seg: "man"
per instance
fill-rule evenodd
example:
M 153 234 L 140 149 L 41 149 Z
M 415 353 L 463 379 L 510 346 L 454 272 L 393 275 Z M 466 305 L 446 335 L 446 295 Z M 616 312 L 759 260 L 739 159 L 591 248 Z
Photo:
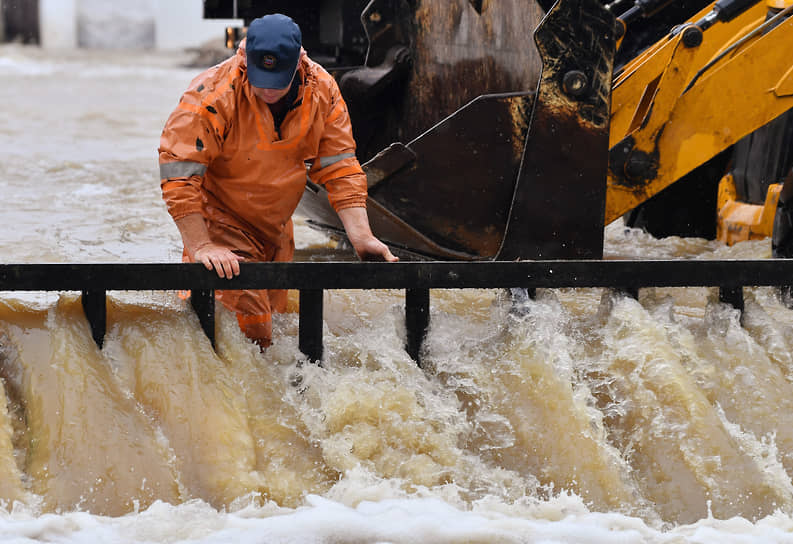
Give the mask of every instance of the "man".
M 371 232 L 365 207 L 367 188 L 365 176 L 357 160 L 348 111 L 334 79 L 303 52 L 300 28 L 287 15 L 275 14 L 253 20 L 235 56 L 195 77 L 166 123 L 161 138 L 159 157 L 163 198 L 182 236 L 185 261 L 200 262 L 226 279 L 239 274 L 239 261 L 291 261 L 294 251 L 292 216 L 303 192 L 307 176 L 327 188 L 331 205 L 336 209 L 359 259 L 394 261 L 398 259 Z M 217 291 L 217 300 L 236 314 L 242 331 L 263 349 L 271 342 L 271 311 L 285 311 L 287 292 L 280 290 Z

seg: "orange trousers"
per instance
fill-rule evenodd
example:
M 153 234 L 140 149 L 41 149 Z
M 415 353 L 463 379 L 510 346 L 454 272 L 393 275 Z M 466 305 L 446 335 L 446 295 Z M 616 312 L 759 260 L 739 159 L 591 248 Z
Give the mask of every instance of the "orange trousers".
M 270 346 L 272 335 L 272 312 L 285 312 L 287 305 L 287 290 L 279 289 L 264 289 L 260 290 L 217 290 L 214 297 L 225 307 L 236 314 L 240 328 L 245 335 L 263 348 Z M 294 255 L 294 247 L 293 224 L 291 220 L 286 224 L 279 246 L 264 242 L 237 228 L 217 223 L 206 222 L 212 242 L 229 248 L 246 262 L 284 262 L 291 261 Z M 191 261 L 185 250 L 182 260 Z

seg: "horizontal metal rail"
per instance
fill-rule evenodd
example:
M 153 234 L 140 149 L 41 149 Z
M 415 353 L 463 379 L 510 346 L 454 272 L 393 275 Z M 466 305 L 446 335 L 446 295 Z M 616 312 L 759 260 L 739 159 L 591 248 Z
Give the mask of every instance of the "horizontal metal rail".
M 720 288 L 720 299 L 743 309 L 743 286 L 787 286 L 793 283 L 793 259 L 772 259 L 768 260 L 592 260 L 493 262 L 410 262 L 388 263 L 350 262 L 240 263 L 240 276 L 230 279 L 221 278 L 200 264 L 0 264 L 0 291 L 82 291 L 83 304 L 96 341 L 101 346 L 105 330 L 105 292 L 113 290 L 192 290 L 193 305 L 209 338 L 214 342 L 214 289 L 296 289 L 301 291 L 300 326 L 300 349 L 312 359 L 320 360 L 322 356 L 322 294 L 325 289 L 406 289 L 406 324 L 408 332 L 408 353 L 418 361 L 423 337 L 429 322 L 429 289 L 490 288 L 614 288 L 635 294 L 641 287 L 715 286 Z
M 432 261 L 391 263 L 343 262 L 240 263 L 241 274 L 233 279 L 223 279 L 200 264 L 182 263 L 152 264 L 0 264 L 0 291 L 19 290 L 83 290 L 87 289 L 118 290 L 226 289 L 272 288 L 308 289 L 479 288 L 531 287 L 538 288 L 581 287 L 623 287 L 785 285 L 793 281 L 793 259 L 770 259 L 766 260 L 587 260 L 500 262 L 444 262 Z

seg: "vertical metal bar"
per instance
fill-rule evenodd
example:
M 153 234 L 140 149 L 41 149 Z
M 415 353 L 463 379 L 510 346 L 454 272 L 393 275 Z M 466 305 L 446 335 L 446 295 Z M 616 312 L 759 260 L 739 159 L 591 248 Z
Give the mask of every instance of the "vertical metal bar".
M 719 286 L 719 301 L 730 304 L 736 309 L 740 310 L 742 317 L 743 315 L 744 307 L 743 286 Z
M 106 330 L 106 292 L 103 290 L 83 290 L 81 297 L 82 305 L 86 318 L 89 323 L 94 341 L 101 350 L 104 338 Z
M 324 291 L 320 289 L 305 289 L 299 291 L 299 349 L 313 362 L 319 363 L 323 355 L 323 301 Z
M 429 289 L 423 288 L 418 288 L 414 289 L 406 289 L 406 297 L 405 301 L 407 341 L 406 350 L 413 360 L 415 360 L 418 366 L 422 367 L 420 356 L 422 346 L 429 323 L 430 294 Z
M 630 286 L 632 287 L 622 287 L 617 289 L 618 292 L 624 294 L 624 295 L 633 299 L 638 300 L 639 296 L 639 287 Z
M 193 308 L 198 317 L 203 330 L 210 341 L 214 349 L 215 345 L 215 303 L 214 290 L 210 289 L 208 290 L 192 290 L 190 300 Z
M 793 285 L 782 285 L 778 287 L 780 299 L 783 305 L 784 305 L 789 309 L 793 309 Z

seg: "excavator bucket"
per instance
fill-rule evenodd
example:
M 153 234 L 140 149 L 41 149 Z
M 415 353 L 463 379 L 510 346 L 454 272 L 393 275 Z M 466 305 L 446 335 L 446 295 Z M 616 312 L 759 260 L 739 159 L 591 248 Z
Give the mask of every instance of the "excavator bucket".
M 610 92 L 615 43 L 616 21 L 599 0 L 559 0 L 547 12 L 534 32 L 535 47 L 526 43 L 523 50 L 503 55 L 494 43 L 492 53 L 483 64 L 484 77 L 462 61 L 457 72 L 444 71 L 422 79 L 419 67 L 427 71 L 427 57 L 439 48 L 437 32 L 446 32 L 445 41 L 452 41 L 465 28 L 468 47 L 476 42 L 474 28 L 481 17 L 489 17 L 491 33 L 494 24 L 527 27 L 532 15 L 524 2 L 503 1 L 497 13 L 491 2 L 463 4 L 467 19 L 458 14 L 456 24 L 440 24 L 449 17 L 426 1 L 412 13 L 406 3 L 390 2 L 391 11 L 378 11 L 380 25 L 384 16 L 401 22 L 406 31 L 394 35 L 411 36 L 405 44 L 389 43 L 389 48 L 402 47 L 413 60 L 413 85 L 419 96 L 437 88 L 460 95 L 478 90 L 500 88 L 492 80 L 500 78 L 503 92 L 478 94 L 408 143 L 392 143 L 363 164 L 369 183 L 368 213 L 374 233 L 399 252 L 420 258 L 470 260 L 601 258 L 608 154 Z M 342 227 L 323 189 L 309 182 L 300 210 L 317 227 L 342 232 Z M 346 90 L 376 79 L 383 68 L 364 67 L 341 76 L 340 83 L 356 124 L 357 99 L 364 93 Z M 534 82 L 509 80 L 507 62 L 524 62 L 522 74 L 532 73 L 537 51 L 541 61 L 541 73 Z M 362 14 L 365 23 L 378 3 L 372 1 Z M 453 103 L 443 96 L 429 95 L 433 104 Z M 407 102 L 417 112 L 428 105 Z M 522 31 L 512 27 L 511 37 Z M 481 48 L 489 37 L 483 34 Z

